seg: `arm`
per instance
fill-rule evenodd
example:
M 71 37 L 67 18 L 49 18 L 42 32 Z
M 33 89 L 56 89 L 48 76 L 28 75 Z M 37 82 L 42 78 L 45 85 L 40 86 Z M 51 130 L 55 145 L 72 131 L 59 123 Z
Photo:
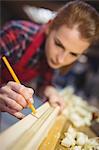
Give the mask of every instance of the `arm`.
M 54 88 L 56 87 L 51 86 L 47 86 L 44 91 L 44 95 L 48 98 L 48 100 L 51 105 L 51 106 L 55 107 L 59 106 L 60 107 L 60 111 L 62 111 L 64 109 L 65 105 L 63 98 L 59 95 L 59 92 Z
M 42 69 L 42 68 L 41 66 L 41 70 L 42 76 L 41 75 L 40 79 L 38 83 L 37 90 L 36 92 L 38 92 L 42 99 L 45 98 L 48 100 L 51 105 L 51 106 L 55 107 L 59 106 L 60 107 L 60 111 L 61 111 L 63 110 L 65 105 L 64 102 L 63 98 L 59 95 L 59 93 L 53 85 L 52 82 L 53 84 L 52 78 L 53 80 L 53 74 L 54 74 L 53 70 L 49 68 L 43 68 L 43 72 Z M 43 66 L 44 67 L 44 64 Z

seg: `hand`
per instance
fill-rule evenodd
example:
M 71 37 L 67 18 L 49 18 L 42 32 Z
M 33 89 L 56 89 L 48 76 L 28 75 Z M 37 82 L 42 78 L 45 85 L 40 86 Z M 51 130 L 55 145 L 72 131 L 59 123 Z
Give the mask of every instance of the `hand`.
M 59 94 L 57 90 L 53 87 L 52 86 L 48 86 L 48 88 L 47 86 L 44 92 L 45 96 L 47 97 L 49 102 L 51 105 L 51 106 L 55 107 L 59 106 L 60 108 L 60 112 L 64 109 L 65 105 L 65 104 L 62 98 Z
M 0 88 L 0 111 L 5 112 L 7 112 L 16 117 L 20 119 L 21 119 L 25 116 L 20 112 L 23 108 L 27 107 L 28 103 L 27 105 L 26 99 L 30 100 L 33 104 L 33 99 L 32 97 L 34 92 L 33 89 L 25 87 L 25 86 L 12 81 L 11 81 L 7 83 L 8 84 Z

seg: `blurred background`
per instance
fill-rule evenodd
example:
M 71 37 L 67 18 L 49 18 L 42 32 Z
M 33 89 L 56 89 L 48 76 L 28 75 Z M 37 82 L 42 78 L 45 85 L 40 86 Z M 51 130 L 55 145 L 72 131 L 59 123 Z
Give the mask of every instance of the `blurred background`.
M 99 107 L 99 43 L 97 43 L 91 47 L 86 55 L 81 56 L 79 60 L 78 60 L 70 71 L 66 74 L 60 76 L 58 71 L 56 71 L 54 76 L 53 81 L 56 86 L 60 88 L 63 88 L 67 86 L 71 86 L 73 87 L 76 94 L 82 97 L 88 101 L 89 103 L 98 107 Z M 1 17 L 0 22 L 0 28 L 7 22 L 11 20 L 25 20 L 34 21 L 38 23 L 39 24 L 43 24 L 47 22 L 55 15 L 58 9 L 59 8 L 65 4 L 69 0 L 56 1 L 50 0 L 42 1 L 26 0 L 28 1 L 20 0 L 0 0 L 0 5 L 1 9 L 0 14 Z M 91 5 L 99 12 L 99 0 L 86 0 L 84 1 L 88 3 Z M 17 119 L 15 120 L 13 116 L 12 118 L 9 122 L 8 119 L 5 124 L 3 121 L 3 125 L 2 130 L 11 125 L 17 121 Z M 39 101 L 36 105 L 37 108 L 41 103 Z M 8 124 L 7 126 L 5 125 Z
M 21 19 L 30 20 L 33 18 L 28 15 L 30 11 L 29 8 L 27 14 L 26 11 L 25 12 L 24 7 L 29 6 L 31 9 L 31 7 L 44 8 L 48 9 L 52 11 L 56 11 L 65 4 L 71 0 L 59 0 L 61 1 L 57 0 L 59 1 L 51 0 L 36 0 L 38 1 L 34 0 L 0 0 L 1 10 L 1 25 L 5 24 L 5 22 L 6 22 L 13 19 Z M 82 0 L 88 3 L 94 7 L 98 12 L 99 10 L 99 0 Z M 31 14 L 33 13 L 32 11 Z

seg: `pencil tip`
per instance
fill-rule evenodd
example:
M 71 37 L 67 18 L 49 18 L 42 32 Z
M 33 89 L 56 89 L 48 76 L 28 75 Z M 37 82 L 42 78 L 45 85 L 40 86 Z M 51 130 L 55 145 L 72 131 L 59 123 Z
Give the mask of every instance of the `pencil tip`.
M 35 115 L 34 115 L 33 111 L 31 114 L 38 119 L 39 118 Z

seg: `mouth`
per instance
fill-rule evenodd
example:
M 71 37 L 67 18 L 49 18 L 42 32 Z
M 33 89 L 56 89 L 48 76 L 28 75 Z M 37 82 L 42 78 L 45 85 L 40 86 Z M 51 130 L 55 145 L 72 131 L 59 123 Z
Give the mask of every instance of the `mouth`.
M 52 64 L 54 65 L 58 65 L 59 64 L 54 61 L 52 60 L 54 59 L 50 59 Z

